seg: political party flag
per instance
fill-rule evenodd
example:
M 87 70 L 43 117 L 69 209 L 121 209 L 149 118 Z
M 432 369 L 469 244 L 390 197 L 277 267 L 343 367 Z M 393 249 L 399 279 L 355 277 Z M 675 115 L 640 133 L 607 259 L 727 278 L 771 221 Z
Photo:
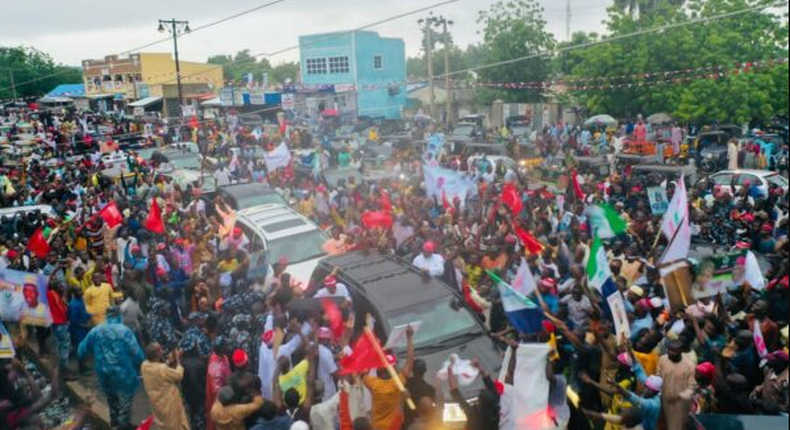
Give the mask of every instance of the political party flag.
M 382 212 L 388 213 L 392 213 L 393 208 L 390 197 L 388 192 L 382 190 L 380 193 L 380 197 L 379 201 L 380 207 Z
M 145 226 L 149 231 L 159 234 L 165 234 L 165 229 L 164 224 L 162 220 L 162 213 L 161 209 L 158 204 L 156 198 L 153 198 L 150 206 L 148 215 L 146 219 Z
M 345 331 L 345 322 L 344 324 L 342 313 L 335 301 L 329 298 L 322 298 L 321 303 L 325 317 L 329 323 L 329 327 L 332 332 L 334 339 L 340 339 L 343 335 Z
M 512 215 L 516 216 L 522 212 L 523 206 L 522 202 L 515 184 L 511 183 L 506 183 L 503 187 L 501 195 L 500 200 L 504 205 L 508 207 L 512 214 Z
M 361 216 L 361 222 L 364 227 L 368 229 L 380 228 L 385 229 L 390 229 L 393 224 L 393 219 L 391 213 L 387 213 L 382 211 L 365 211 Z
M 290 152 L 285 142 L 284 141 L 272 151 L 264 152 L 263 157 L 268 171 L 272 172 L 279 168 L 284 168 L 290 164 L 292 157 Z
M 443 193 L 449 201 L 454 201 L 457 197 L 464 206 L 468 194 L 475 186 L 473 179 L 466 177 L 455 171 L 438 167 L 424 166 L 423 170 L 426 190 L 426 194 L 431 198 L 442 199 Z
M 339 375 L 345 375 L 357 373 L 365 373 L 371 370 L 381 368 L 387 366 L 382 361 L 376 349 L 382 348 L 376 339 L 363 333 L 354 345 L 351 354 L 345 356 L 339 361 L 340 367 Z
M 528 334 L 541 333 L 543 330 L 543 322 L 544 316 L 542 311 L 538 305 L 524 295 L 517 291 L 509 284 L 490 271 L 485 272 L 495 281 L 499 290 L 504 310 L 507 318 L 511 325 L 523 334 Z
M 572 184 L 574 192 L 575 197 L 579 200 L 584 200 L 586 196 L 585 195 L 581 187 L 579 180 L 577 171 L 574 169 L 571 173 Z
M 608 279 L 612 277 L 607 256 L 600 237 L 596 233 L 589 251 L 587 266 L 587 271 L 588 283 L 597 290 L 602 291 L 602 288 Z
M 528 296 L 537 290 L 537 284 L 529 267 L 525 258 L 522 257 L 520 265 L 512 282 L 512 286 L 515 291 L 526 297 Z
M 765 359 L 769 352 L 762 332 L 761 323 L 757 318 L 753 322 L 753 339 L 755 346 L 756 351 L 761 359 Z
M 28 240 L 27 250 L 31 251 L 37 258 L 42 259 L 48 255 L 50 251 L 50 246 L 48 242 L 44 236 L 43 228 L 39 227 Z
M 514 226 L 514 231 L 527 251 L 531 254 L 539 254 L 544 248 L 543 244 L 531 234 L 526 230 L 518 226 Z
M 691 230 L 689 222 L 688 199 L 687 193 L 683 176 L 681 176 L 678 182 L 672 199 L 666 212 L 663 217 L 661 225 L 661 230 L 665 237 L 670 241 L 659 263 L 669 263 L 685 259 L 688 255 L 690 249 L 691 235 Z
M 627 223 L 614 208 L 607 204 L 587 206 L 586 212 L 592 228 L 591 231 L 596 232 L 601 239 L 611 239 L 623 233 L 627 230 Z
M 743 281 L 748 283 L 751 288 L 758 291 L 765 289 L 765 279 L 756 257 L 752 251 L 748 251 L 746 255 L 746 260 L 744 270 L 744 276 Z
M 114 202 L 115 201 L 111 202 L 99 211 L 98 215 L 102 218 L 109 228 L 113 228 L 122 223 L 123 221 L 123 216 L 116 203 Z

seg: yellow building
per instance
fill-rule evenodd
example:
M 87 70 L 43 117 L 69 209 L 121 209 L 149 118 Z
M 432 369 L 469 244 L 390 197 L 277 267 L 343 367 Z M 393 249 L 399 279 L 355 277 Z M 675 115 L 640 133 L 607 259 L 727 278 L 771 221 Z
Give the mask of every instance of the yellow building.
M 143 99 L 165 98 L 166 111 L 173 111 L 170 101 L 172 87 L 176 87 L 176 64 L 170 53 L 136 53 L 125 57 L 107 56 L 102 60 L 86 60 L 82 62 L 84 84 L 87 98 L 113 98 L 116 103 L 121 104 Z M 195 103 L 200 96 L 210 92 L 217 93 L 223 86 L 222 66 L 180 60 L 180 62 L 184 102 L 186 105 Z M 168 112 L 172 115 L 176 112 Z

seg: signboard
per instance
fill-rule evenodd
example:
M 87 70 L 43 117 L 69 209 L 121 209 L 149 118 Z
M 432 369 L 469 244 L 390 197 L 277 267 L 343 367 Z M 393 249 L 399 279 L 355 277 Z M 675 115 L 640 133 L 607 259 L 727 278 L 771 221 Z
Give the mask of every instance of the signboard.
M 689 264 L 683 261 L 661 268 L 662 282 L 665 290 L 665 294 L 670 304 L 670 310 L 672 314 L 680 312 L 685 312 L 686 306 L 694 303 L 695 301 L 692 294 L 693 278 Z
M 185 117 L 192 117 L 197 115 L 197 111 L 196 106 L 192 105 L 183 105 L 182 108 L 182 116 Z
M 660 187 L 649 187 L 647 190 L 650 203 L 651 210 L 654 215 L 663 215 L 667 210 L 669 206 L 669 202 L 667 196 L 666 188 L 658 186 Z
M 151 96 L 150 90 L 150 86 L 146 83 L 141 82 L 137 82 L 134 84 L 136 88 L 136 98 L 139 99 L 147 98 Z
M 282 96 L 282 108 L 285 110 L 294 110 L 296 106 L 295 94 L 291 93 L 283 93 Z
M 49 326 L 51 322 L 47 297 L 48 280 L 46 276 L 25 272 L 7 269 L 2 269 L 0 273 L 0 320 L 7 321 L 17 321 L 25 324 L 41 326 Z
M 609 296 L 607 299 L 613 317 L 618 345 L 621 344 L 623 339 L 630 339 L 631 335 L 630 324 L 628 318 L 622 293 L 618 292 Z
M 250 104 L 253 105 L 264 105 L 266 104 L 265 99 L 265 95 L 263 90 L 253 90 L 250 94 L 249 98 L 250 100 Z

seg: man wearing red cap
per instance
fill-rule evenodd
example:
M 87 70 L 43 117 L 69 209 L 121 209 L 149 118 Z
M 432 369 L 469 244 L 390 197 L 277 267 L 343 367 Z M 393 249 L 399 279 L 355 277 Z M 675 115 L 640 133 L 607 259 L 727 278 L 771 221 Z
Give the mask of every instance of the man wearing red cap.
M 413 266 L 427 275 L 435 277 L 440 277 L 444 274 L 445 266 L 445 259 L 440 255 L 435 253 L 436 251 L 436 246 L 433 242 L 427 241 L 423 246 L 422 253 L 413 260 Z
M 351 298 L 347 288 L 342 282 L 341 284 L 333 274 L 325 278 L 324 283 L 324 288 L 319 289 L 314 296 L 316 298 L 343 298 L 350 303 Z

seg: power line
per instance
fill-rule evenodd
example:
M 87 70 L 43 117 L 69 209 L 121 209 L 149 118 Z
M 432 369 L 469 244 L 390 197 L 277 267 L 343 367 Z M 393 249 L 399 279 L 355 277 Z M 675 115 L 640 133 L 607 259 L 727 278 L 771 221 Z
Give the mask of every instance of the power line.
M 334 32 L 329 36 L 315 40 L 304 45 L 297 44 L 268 53 L 259 53 L 243 59 L 233 61 L 225 64 L 210 68 L 187 75 L 182 76 L 182 78 L 192 77 L 212 72 L 226 66 L 250 61 L 250 59 L 262 57 L 273 57 L 291 51 L 299 49 L 302 46 L 308 46 L 321 43 L 326 41 L 338 39 L 345 37 L 347 33 L 353 33 L 394 21 L 410 16 L 422 13 L 432 9 L 459 2 L 463 0 L 445 0 L 440 2 L 409 11 L 360 26 L 351 30 Z M 174 78 L 157 83 L 157 85 L 173 82 Z
M 721 14 L 708 17 L 692 19 L 687 21 L 669 24 L 637 31 L 600 40 L 582 43 L 534 54 L 468 68 L 443 74 L 435 77 L 443 77 L 447 75 L 451 76 L 520 62 L 549 55 L 553 55 L 574 50 L 605 44 L 643 35 L 657 33 L 694 24 L 706 23 L 741 15 L 746 13 L 764 10 L 770 8 L 776 8 L 788 5 L 787 1 L 777 3 L 755 6 Z
M 183 35 L 189 34 L 215 26 L 260 10 L 288 1 L 289 0 L 273 0 L 258 6 L 236 13 L 194 28 L 190 32 Z M 67 73 L 71 72 L 71 67 L 66 66 L 63 70 L 47 75 L 21 82 L 15 85 L 17 88 L 23 85 L 37 82 Z M 159 39 L 131 49 L 120 52 L 118 56 L 130 54 L 161 43 L 170 41 L 171 37 Z M 0 92 L 12 88 L 10 87 L 0 88 Z

